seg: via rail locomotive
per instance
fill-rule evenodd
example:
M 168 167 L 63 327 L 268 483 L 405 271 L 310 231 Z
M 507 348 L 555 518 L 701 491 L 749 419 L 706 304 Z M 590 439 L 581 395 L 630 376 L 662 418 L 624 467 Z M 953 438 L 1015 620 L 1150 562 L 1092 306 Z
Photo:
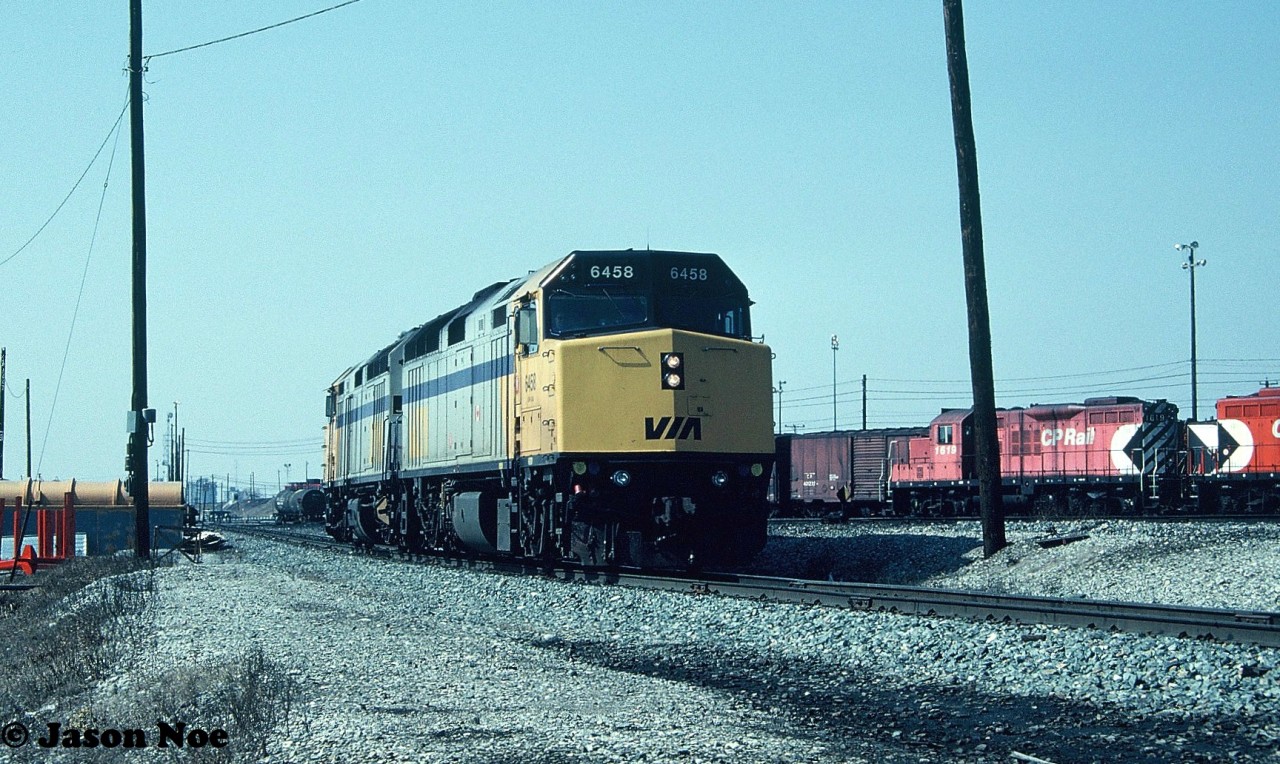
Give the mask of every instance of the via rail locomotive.
M 753 556 L 766 542 L 766 491 L 773 459 L 770 348 L 752 340 L 747 289 L 717 254 L 628 250 L 574 252 L 524 277 L 492 284 L 477 292 L 470 302 L 418 326 L 341 375 L 328 389 L 324 483 L 327 531 L 336 538 L 366 545 L 581 562 L 586 565 L 668 567 L 739 562 Z

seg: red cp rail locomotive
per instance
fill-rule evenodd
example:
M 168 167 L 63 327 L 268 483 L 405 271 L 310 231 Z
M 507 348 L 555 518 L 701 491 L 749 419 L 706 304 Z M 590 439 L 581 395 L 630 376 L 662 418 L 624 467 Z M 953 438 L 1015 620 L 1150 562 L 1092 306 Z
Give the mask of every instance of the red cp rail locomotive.
M 1274 513 L 1280 510 L 1280 388 L 1266 387 L 1249 396 L 1230 396 L 1219 400 L 1216 407 L 1217 421 L 1188 424 L 1187 438 L 1189 458 L 1188 473 L 1199 492 L 1201 506 L 1229 511 Z
M 1252 395 L 1225 398 L 1217 402 L 1217 420 L 1187 423 L 1179 420 L 1177 406 L 1163 400 L 1148 401 L 1132 397 L 1100 397 L 1074 403 L 997 410 L 1001 476 L 1006 506 L 1013 512 L 1036 514 L 1111 514 L 1192 511 L 1206 513 L 1280 513 L 1280 388 L 1265 388 Z M 861 513 L 924 516 L 976 515 L 977 478 L 971 409 L 945 410 L 925 428 L 831 432 L 778 437 L 778 502 L 784 514 L 818 514 L 838 508 Z

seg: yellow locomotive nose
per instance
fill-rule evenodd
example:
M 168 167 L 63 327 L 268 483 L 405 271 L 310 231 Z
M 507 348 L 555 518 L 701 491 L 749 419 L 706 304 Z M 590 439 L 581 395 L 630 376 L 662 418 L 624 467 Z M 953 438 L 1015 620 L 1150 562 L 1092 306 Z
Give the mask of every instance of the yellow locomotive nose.
M 626 334 L 568 340 L 557 343 L 557 431 L 559 451 L 574 453 L 625 453 L 684 452 L 770 454 L 773 448 L 769 393 L 771 354 L 768 346 L 727 338 L 715 338 L 677 330 L 659 329 Z

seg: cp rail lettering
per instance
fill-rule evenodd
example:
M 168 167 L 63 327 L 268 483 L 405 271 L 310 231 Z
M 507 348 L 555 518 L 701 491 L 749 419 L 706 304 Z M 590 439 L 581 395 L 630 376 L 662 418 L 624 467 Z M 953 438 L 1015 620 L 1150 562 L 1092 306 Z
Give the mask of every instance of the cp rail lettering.
M 1041 433 L 1041 444 L 1046 447 L 1054 447 L 1058 445 L 1069 446 L 1081 446 L 1092 445 L 1095 440 L 1095 430 L 1092 426 L 1080 431 L 1075 428 L 1068 428 L 1044 429 Z

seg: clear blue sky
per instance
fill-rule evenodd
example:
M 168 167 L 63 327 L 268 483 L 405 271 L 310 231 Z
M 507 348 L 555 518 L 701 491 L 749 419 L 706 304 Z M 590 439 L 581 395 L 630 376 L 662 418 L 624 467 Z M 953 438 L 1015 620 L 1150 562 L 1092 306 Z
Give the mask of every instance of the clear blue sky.
M 367 0 L 272 32 L 150 61 L 145 90 L 149 273 L 150 404 L 164 415 L 179 400 L 194 472 L 269 483 L 319 470 L 324 388 L 340 373 L 408 329 L 464 301 L 480 286 L 523 273 L 575 249 L 646 247 L 719 252 L 742 276 L 756 302 L 754 327 L 776 351 L 775 377 L 786 381 L 783 422 L 815 430 L 831 427 L 832 333 L 841 337 L 837 361 L 840 426 L 859 423 L 859 376 L 870 377 L 869 425 L 924 424 L 943 406 L 968 406 L 968 365 L 954 151 L 940 2 L 452 3 Z M 970 2 L 965 7 L 999 404 L 1065 401 L 1109 393 L 1168 398 L 1190 413 L 1188 279 L 1173 244 L 1197 240 L 1208 266 L 1197 272 L 1202 418 L 1216 399 L 1280 379 L 1280 344 L 1275 317 L 1280 271 L 1280 9 L 1276 3 Z M 10 390 L 31 377 L 35 470 L 46 478 L 114 479 L 122 474 L 130 379 L 130 193 L 126 118 L 104 198 L 110 142 L 68 203 L 30 247 L 0 267 L 0 345 L 7 347 Z M 55 3 L 9 0 L 0 12 L 0 85 L 7 97 L 0 154 L 0 261 L 39 229 L 79 177 L 125 105 L 129 3 Z M 324 8 L 330 0 L 147 4 L 144 49 L 150 55 L 250 30 Z M 4 477 L 24 474 L 23 400 L 8 396 Z M 83 295 L 54 409 L 53 400 L 83 274 Z M 103 212 L 86 270 L 100 198 Z

